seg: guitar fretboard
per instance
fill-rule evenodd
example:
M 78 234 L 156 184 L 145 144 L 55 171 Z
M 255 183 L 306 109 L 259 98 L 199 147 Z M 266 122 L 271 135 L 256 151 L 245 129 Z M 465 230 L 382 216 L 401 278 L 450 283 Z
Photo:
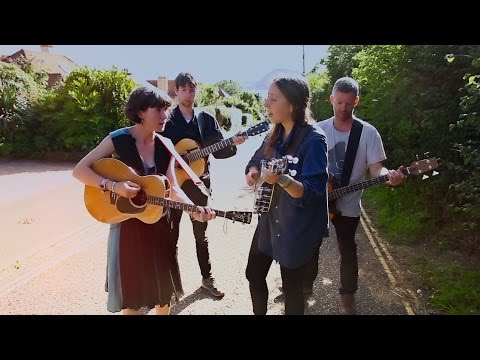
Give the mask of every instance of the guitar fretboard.
M 220 150 L 229 146 L 233 145 L 233 137 L 227 139 L 225 139 L 219 142 L 201 149 L 201 150 L 190 153 L 185 156 L 186 157 L 188 161 L 186 162 L 192 162 L 201 158 L 205 157 L 210 154 Z
M 328 192 L 328 201 L 334 200 L 343 196 L 359 191 L 372 186 L 380 184 L 388 180 L 388 175 L 382 175 L 382 176 L 365 180 L 361 182 L 347 186 L 336 189 L 332 191 Z M 411 167 L 401 170 L 404 175 L 410 174 Z
M 195 212 L 199 212 L 197 205 L 183 203 L 176 201 L 168 199 L 158 197 L 150 195 L 146 195 L 147 202 L 151 204 L 163 206 L 168 208 L 172 208 L 185 211 L 192 213 Z M 219 210 L 211 209 L 215 212 L 217 216 L 223 217 L 227 217 L 227 212 Z

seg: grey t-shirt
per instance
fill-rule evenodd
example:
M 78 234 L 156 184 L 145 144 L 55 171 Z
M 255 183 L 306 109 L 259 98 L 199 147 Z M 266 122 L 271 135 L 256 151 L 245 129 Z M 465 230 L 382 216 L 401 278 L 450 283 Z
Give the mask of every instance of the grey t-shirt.
M 358 118 L 353 117 L 362 123 L 363 127 L 350 179 L 349 184 L 357 183 L 364 180 L 369 165 L 386 159 L 384 148 L 380 135 L 374 126 Z M 341 132 L 335 129 L 333 122 L 334 116 L 326 120 L 318 122 L 315 126 L 322 128 L 326 134 L 327 138 L 328 157 L 329 165 L 329 172 L 334 175 L 339 182 L 340 180 L 350 132 Z M 360 203 L 363 192 L 363 190 L 342 197 L 336 200 L 336 208 L 341 212 L 343 216 L 356 217 L 360 216 Z

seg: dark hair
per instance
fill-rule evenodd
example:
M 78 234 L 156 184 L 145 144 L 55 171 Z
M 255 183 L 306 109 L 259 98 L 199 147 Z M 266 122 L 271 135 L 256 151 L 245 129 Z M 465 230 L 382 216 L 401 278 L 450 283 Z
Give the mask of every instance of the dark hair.
M 337 80 L 334 85 L 332 91 L 332 95 L 337 91 L 344 93 L 352 93 L 356 95 L 354 96 L 358 96 L 359 92 L 359 86 L 357 82 L 352 78 L 348 77 L 342 77 Z
M 127 102 L 125 106 L 124 112 L 127 118 L 131 121 L 135 123 L 141 123 L 142 119 L 138 116 L 138 112 L 147 110 L 149 108 L 167 108 L 171 106 L 172 102 L 171 98 L 166 94 L 156 89 L 149 89 L 145 87 L 139 87 L 132 91 Z
M 197 87 L 197 83 L 192 74 L 188 72 L 181 72 L 175 79 L 175 84 L 177 91 L 181 85 L 182 86 L 184 87 L 188 85 L 195 88 Z
M 294 123 L 305 127 L 310 117 L 309 103 L 310 95 L 309 89 L 307 84 L 303 79 L 290 77 L 283 77 L 281 78 L 277 78 L 273 80 L 272 84 L 275 84 L 288 101 L 293 107 L 292 116 Z M 279 136 L 282 124 L 275 124 L 275 125 L 268 137 L 268 143 L 264 154 L 269 158 L 271 157 L 275 148 L 277 140 Z

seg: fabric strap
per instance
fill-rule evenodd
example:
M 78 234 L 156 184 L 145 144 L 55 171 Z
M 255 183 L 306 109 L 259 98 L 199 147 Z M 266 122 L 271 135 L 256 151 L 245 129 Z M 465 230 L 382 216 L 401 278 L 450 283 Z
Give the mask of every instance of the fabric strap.
M 172 141 L 166 141 L 166 138 L 158 134 L 157 135 L 164 145 L 169 151 L 181 167 L 188 175 L 193 182 L 206 196 L 211 197 L 211 193 L 209 189 L 205 185 L 201 179 L 199 178 L 176 150 L 173 145 Z
M 352 127 L 347 146 L 347 149 L 344 162 L 340 184 L 341 187 L 347 186 L 349 183 L 359 143 L 363 127 L 363 126 L 358 120 L 354 119 L 353 122 Z
M 203 142 L 205 142 L 204 131 L 203 132 L 205 120 L 204 117 L 205 116 L 203 111 L 199 111 L 195 109 L 194 110 L 194 116 L 198 117 L 197 118 L 197 123 L 201 138 Z

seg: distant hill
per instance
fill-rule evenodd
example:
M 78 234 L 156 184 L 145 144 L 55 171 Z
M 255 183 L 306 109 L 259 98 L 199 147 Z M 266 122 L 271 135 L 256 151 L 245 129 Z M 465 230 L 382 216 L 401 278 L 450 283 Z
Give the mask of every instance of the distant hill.
M 287 69 L 274 69 L 265 75 L 259 80 L 255 82 L 246 84 L 244 86 L 245 89 L 252 92 L 259 92 L 262 96 L 267 92 L 269 87 L 271 83 L 275 78 L 283 76 L 288 77 L 298 77 L 303 78 L 302 74 L 299 72 Z

